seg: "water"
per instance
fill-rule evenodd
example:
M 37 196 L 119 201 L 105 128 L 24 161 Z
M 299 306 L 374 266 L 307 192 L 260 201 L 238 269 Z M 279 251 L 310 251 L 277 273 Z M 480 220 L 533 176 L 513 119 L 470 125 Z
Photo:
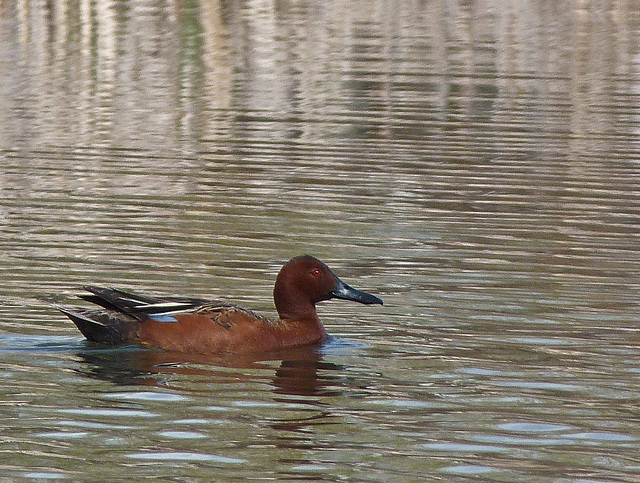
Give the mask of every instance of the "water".
M 640 15 L 632 2 L 455 2 L 149 2 L 17 2 L 0 6 L 0 367 L 0 481 L 116 481 L 152 478 L 186 481 L 456 481 L 607 482 L 640 480 L 639 376 L 640 210 Z M 157 294 L 219 298 L 272 316 L 271 285 L 283 261 L 302 252 L 322 258 L 348 283 L 383 297 L 385 307 L 367 307 L 340 301 L 323 302 L 318 311 L 332 338 L 323 348 L 287 352 L 272 360 L 225 360 L 123 348 L 110 350 L 88 345 L 51 302 L 71 303 L 83 284 L 97 283 Z

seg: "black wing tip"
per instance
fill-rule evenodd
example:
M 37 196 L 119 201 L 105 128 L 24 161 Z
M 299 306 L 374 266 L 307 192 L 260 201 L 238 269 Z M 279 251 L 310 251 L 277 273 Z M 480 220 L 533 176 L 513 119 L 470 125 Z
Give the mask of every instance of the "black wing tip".
M 121 292 L 120 290 L 110 287 L 95 285 L 87 285 L 83 286 L 84 291 L 85 290 L 96 295 L 98 295 L 108 293 L 117 293 Z
M 118 345 L 136 343 L 138 342 L 138 324 L 134 318 L 128 315 L 107 310 L 97 309 L 70 308 L 62 306 L 56 306 L 56 308 L 69 318 L 88 341 L 109 345 Z
M 74 308 L 70 308 L 59 305 L 55 305 L 56 309 L 60 311 L 75 323 L 79 328 L 78 323 L 83 324 L 92 324 L 104 327 L 107 325 L 100 321 L 95 317 L 91 317 L 88 311 L 86 310 Z

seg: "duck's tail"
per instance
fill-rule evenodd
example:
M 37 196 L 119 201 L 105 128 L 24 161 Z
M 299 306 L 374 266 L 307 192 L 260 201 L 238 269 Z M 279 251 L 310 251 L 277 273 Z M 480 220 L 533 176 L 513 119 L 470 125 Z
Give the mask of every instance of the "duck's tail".
M 139 342 L 139 323 L 135 318 L 122 313 L 106 309 L 93 309 L 67 308 L 59 306 L 56 308 L 70 318 L 80 331 L 89 341 L 112 345 L 130 344 Z

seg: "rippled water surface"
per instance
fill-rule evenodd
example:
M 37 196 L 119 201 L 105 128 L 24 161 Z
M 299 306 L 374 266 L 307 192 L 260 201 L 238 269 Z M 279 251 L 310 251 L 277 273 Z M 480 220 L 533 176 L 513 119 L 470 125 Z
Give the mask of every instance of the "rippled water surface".
M 151 477 L 166 481 L 422 481 L 623 482 L 640 480 L 640 14 L 633 1 L 556 2 L 448 1 L 103 1 L 65 0 L 58 2 L 5 2 L 0 5 L 0 336 L 0 481 L 133 481 Z M 89 345 L 52 303 L 71 303 L 83 284 L 98 283 L 161 295 L 174 294 L 222 299 L 273 316 L 272 285 L 282 262 L 306 252 L 325 260 L 346 282 L 384 298 L 384 307 L 329 301 L 318 308 L 332 339 L 321 348 L 292 351 L 269 360 L 225 360 L 126 348 L 109 349 Z

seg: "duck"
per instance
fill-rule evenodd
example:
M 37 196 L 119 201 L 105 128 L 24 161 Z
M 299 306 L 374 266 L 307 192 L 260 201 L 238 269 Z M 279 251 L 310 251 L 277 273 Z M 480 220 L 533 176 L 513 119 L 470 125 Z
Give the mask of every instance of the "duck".
M 80 298 L 95 305 L 88 308 L 58 306 L 59 310 L 71 320 L 88 341 L 110 346 L 125 345 L 136 345 L 175 352 L 206 354 L 246 354 L 270 352 L 320 344 L 327 339 L 328 335 L 316 312 L 316 304 L 331 299 L 341 299 L 368 305 L 375 304 L 383 305 L 383 301 L 374 295 L 354 288 L 339 279 L 325 263 L 310 255 L 301 255 L 293 258 L 284 264 L 276 278 L 273 295 L 278 318 L 268 318 L 234 304 L 213 300 L 169 296 L 163 297 L 141 295 L 114 288 L 95 286 L 84 287 L 88 293 L 80 294 Z

